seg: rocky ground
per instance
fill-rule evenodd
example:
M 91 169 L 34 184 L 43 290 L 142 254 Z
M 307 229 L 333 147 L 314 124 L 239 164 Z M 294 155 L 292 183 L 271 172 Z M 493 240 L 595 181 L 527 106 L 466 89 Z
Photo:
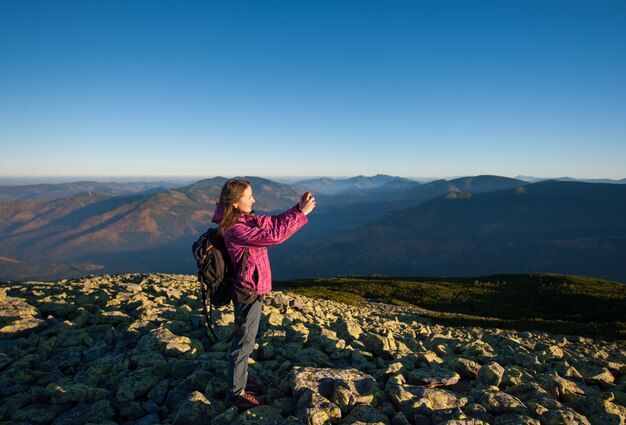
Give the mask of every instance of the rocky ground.
M 321 424 L 325 423 L 412 424 L 626 424 L 626 351 L 615 343 L 576 337 L 531 332 L 436 326 L 410 309 L 374 304 L 350 306 L 277 292 L 266 297 L 262 329 L 250 371 L 265 384 L 264 405 L 240 414 L 224 404 L 227 343 L 212 343 L 206 334 L 195 276 L 133 274 L 95 277 L 52 283 L 0 284 L 0 423 L 65 425 L 86 423 L 143 425 L 159 423 L 193 424 Z M 231 307 L 215 311 L 216 330 L 224 341 L 234 323 Z

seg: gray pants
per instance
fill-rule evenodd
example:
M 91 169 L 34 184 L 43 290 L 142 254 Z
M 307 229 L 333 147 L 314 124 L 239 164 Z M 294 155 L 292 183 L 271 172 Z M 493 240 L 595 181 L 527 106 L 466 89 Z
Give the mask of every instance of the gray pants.
M 248 374 L 248 359 L 254 348 L 255 340 L 259 327 L 261 313 L 263 304 L 260 296 L 253 304 L 240 304 L 235 301 L 234 303 L 235 321 L 238 322 L 245 316 L 240 329 L 234 336 L 231 343 L 231 348 L 228 360 L 228 381 L 230 388 L 230 394 L 226 394 L 230 400 L 234 400 L 245 388 Z

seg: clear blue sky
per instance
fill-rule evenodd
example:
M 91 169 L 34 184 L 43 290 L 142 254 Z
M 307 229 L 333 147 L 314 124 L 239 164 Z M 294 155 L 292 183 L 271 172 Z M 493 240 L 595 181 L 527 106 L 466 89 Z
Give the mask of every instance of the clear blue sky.
M 578 1 L 444 1 L 313 1 L 156 1 L 62 1 L 0 0 L 0 176 L 211 176 L 218 175 L 303 176 L 344 176 L 383 173 L 411 177 L 438 177 L 484 174 L 590 178 L 626 178 L 626 1 Z

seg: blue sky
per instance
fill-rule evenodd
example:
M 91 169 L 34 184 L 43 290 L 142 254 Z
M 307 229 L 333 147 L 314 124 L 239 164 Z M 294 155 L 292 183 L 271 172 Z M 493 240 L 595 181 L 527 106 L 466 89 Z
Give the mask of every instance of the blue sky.
M 411 177 L 440 177 L 485 174 L 589 178 L 624 178 L 626 171 L 626 1 L 366 1 L 100 1 L 56 1 L 0 0 L 0 176 L 213 176 L 217 175 L 304 176 L 345 176 L 382 173 Z

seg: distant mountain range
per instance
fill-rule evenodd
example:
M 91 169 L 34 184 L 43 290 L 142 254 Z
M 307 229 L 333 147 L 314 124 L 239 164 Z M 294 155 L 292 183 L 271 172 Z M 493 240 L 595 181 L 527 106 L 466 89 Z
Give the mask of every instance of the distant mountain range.
M 12 186 L 0 186 L 0 202 L 7 202 L 31 200 L 51 200 L 64 198 L 73 195 L 81 193 L 90 192 L 112 196 L 117 196 L 129 194 L 150 195 L 148 194 L 162 192 L 177 187 L 176 184 L 164 182 L 135 182 L 123 183 L 111 182 L 105 183 L 89 181 L 81 181 L 79 182 L 52 184 L 39 184 Z
M 303 256 L 295 249 L 284 251 L 280 265 L 290 276 L 300 273 L 307 275 L 355 274 L 464 276 L 501 271 L 530 273 L 545 271 L 594 276 L 626 282 L 626 216 L 622 213 L 626 208 L 626 186 L 622 185 L 560 182 L 541 182 L 504 190 L 474 194 L 463 192 L 451 192 L 416 207 L 396 211 L 375 222 L 344 231 L 326 239 L 302 245 L 300 249 L 308 254 Z
M 496 176 L 480 176 L 421 183 L 397 177 L 379 175 L 340 180 L 320 179 L 283 184 L 255 177 L 248 178 L 252 183 L 259 212 L 279 212 L 295 204 L 304 190 L 312 190 L 317 194 L 318 205 L 305 228 L 282 246 L 271 248 L 274 278 L 281 279 L 334 276 L 339 274 L 432 275 L 459 276 L 504 273 L 553 272 L 586 275 L 626 282 L 626 185 L 549 181 L 536 183 Z M 157 183 L 149 187 L 135 183 L 113 186 L 81 183 L 50 186 L 36 194 L 32 187 L 21 192 L 0 187 L 19 200 L 0 203 L 0 280 L 51 279 L 96 273 L 141 272 L 195 273 L 190 245 L 209 225 L 222 186 L 228 179 L 218 177 L 199 181 L 189 186 L 169 188 Z M 89 189 L 76 193 L 81 187 Z
M 601 183 L 622 184 L 626 184 L 626 178 L 621 179 L 617 180 L 613 179 L 577 179 L 569 177 L 550 178 L 546 178 L 526 176 L 518 176 L 517 179 L 524 180 L 530 182 L 537 182 L 549 180 L 560 181 L 578 182 L 595 183 Z

